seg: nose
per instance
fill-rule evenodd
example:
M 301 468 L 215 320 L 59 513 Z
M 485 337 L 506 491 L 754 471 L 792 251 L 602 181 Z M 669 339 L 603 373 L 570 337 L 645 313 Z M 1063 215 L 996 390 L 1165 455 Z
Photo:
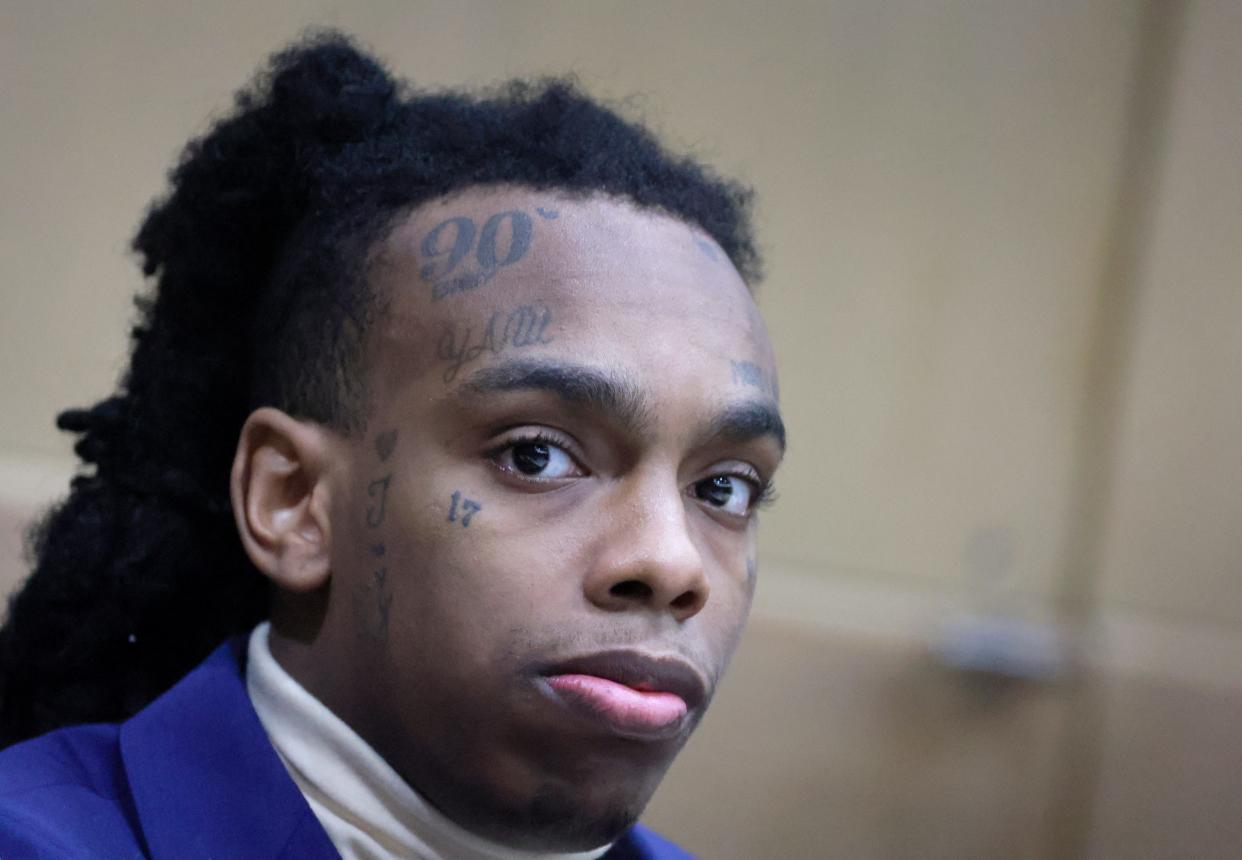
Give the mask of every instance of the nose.
M 586 596 L 594 605 L 609 611 L 650 610 L 670 613 L 677 621 L 685 621 L 699 613 L 706 604 L 710 591 L 703 558 L 690 530 L 689 514 L 682 495 L 675 487 L 631 494 L 609 512 L 602 547 L 585 581 Z

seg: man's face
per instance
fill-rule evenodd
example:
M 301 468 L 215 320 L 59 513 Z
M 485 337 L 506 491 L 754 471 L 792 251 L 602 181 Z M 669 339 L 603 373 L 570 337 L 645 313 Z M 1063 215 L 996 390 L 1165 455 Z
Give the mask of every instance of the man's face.
M 388 310 L 368 334 L 366 432 L 343 442 L 332 470 L 330 599 L 322 630 L 327 655 L 313 687 L 432 803 L 467 829 L 528 847 L 582 848 L 605 843 L 636 818 L 702 714 L 740 636 L 755 584 L 755 504 L 782 457 L 773 354 L 755 304 L 722 250 L 682 222 L 602 199 L 575 200 L 516 189 L 479 189 L 421 207 L 381 244 L 371 278 Z

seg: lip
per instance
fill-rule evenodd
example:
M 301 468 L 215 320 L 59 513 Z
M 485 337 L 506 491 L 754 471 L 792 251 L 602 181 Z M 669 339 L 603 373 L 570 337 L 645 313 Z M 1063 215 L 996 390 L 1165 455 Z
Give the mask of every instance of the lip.
M 640 740 L 664 740 L 680 735 L 706 700 L 708 687 L 701 674 L 692 664 L 678 657 L 647 655 L 637 651 L 615 650 L 577 657 L 548 666 L 539 672 L 540 685 L 545 693 L 577 715 L 617 735 Z

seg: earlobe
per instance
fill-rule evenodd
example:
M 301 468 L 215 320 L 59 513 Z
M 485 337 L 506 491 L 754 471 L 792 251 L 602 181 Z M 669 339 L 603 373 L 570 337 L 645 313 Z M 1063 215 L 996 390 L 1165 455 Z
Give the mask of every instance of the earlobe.
M 264 406 L 250 415 L 242 429 L 231 475 L 231 497 L 237 527 L 246 552 L 257 568 L 282 589 L 295 592 L 309 592 L 326 585 L 331 575 L 330 550 L 329 484 L 325 472 L 329 443 L 328 432 L 318 425 L 298 420 L 278 410 Z

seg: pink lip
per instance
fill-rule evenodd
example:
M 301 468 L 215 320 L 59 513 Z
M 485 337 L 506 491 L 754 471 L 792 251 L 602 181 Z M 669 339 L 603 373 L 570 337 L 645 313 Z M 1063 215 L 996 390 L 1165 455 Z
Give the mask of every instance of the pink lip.
M 682 735 L 706 705 L 710 689 L 705 677 L 695 665 L 676 655 L 658 655 L 623 649 L 596 652 L 544 665 L 535 672 L 546 695 L 575 715 L 621 737 L 651 741 L 666 740 Z
M 660 739 L 670 737 L 678 733 L 688 712 L 688 706 L 683 698 L 672 692 L 637 689 L 615 681 L 592 675 L 572 673 L 547 677 L 547 684 L 560 699 L 573 710 L 590 719 L 601 722 L 618 734 L 643 739 Z

